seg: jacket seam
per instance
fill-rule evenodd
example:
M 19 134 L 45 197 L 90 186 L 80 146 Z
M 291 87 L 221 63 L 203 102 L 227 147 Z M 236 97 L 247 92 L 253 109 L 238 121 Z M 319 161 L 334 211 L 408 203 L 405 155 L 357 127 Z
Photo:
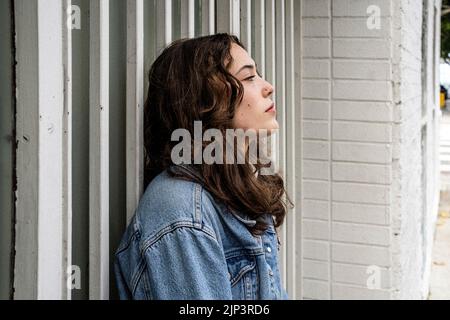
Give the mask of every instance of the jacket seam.
M 144 294 L 147 300 L 149 300 L 151 299 L 151 295 L 149 287 L 149 285 L 148 281 L 147 276 L 145 273 L 145 272 L 147 268 L 147 267 L 146 263 L 143 269 L 143 273 L 142 271 L 140 278 L 139 276 L 138 285 L 141 280 L 143 283 L 144 289 L 143 287 Z
M 199 229 L 196 224 L 189 221 L 180 221 L 171 224 L 163 228 L 155 235 L 143 241 L 142 247 L 140 249 L 142 255 L 144 255 L 147 250 L 158 242 L 166 235 L 178 229 L 182 228 L 186 228 L 198 230 L 205 234 L 213 240 L 218 243 L 217 239 L 214 232 L 206 226 L 204 225 Z
M 123 245 L 118 247 L 117 252 L 116 250 L 115 256 L 119 255 L 121 253 L 127 249 L 129 249 L 128 248 L 136 237 L 139 231 L 135 230 L 131 236 L 129 238 L 127 242 Z
M 186 228 L 197 230 L 204 234 L 213 240 L 218 243 L 215 237 L 207 227 L 203 227 L 203 229 L 194 228 L 192 222 L 183 222 L 183 221 L 171 225 L 163 229 L 165 232 L 158 236 L 156 240 L 149 243 L 148 244 L 148 240 L 143 243 L 145 243 L 140 251 L 141 255 L 139 263 L 137 267 L 137 270 L 133 276 L 131 281 L 132 287 L 131 291 L 133 296 L 134 296 L 140 282 L 142 278 L 143 274 L 147 267 L 146 261 L 144 257 L 147 250 L 149 249 L 166 235 L 181 228 Z M 148 290 L 146 282 L 144 284 L 144 291 Z M 146 291 L 146 296 L 148 293 Z
M 144 260 L 141 256 L 139 263 L 137 267 L 137 270 L 133 277 L 131 281 L 132 288 L 131 293 L 132 291 L 132 296 L 135 296 L 135 293 L 137 289 L 139 282 L 146 267 L 145 258 Z
M 194 198 L 195 214 L 194 221 L 195 227 L 200 229 L 202 226 L 202 216 L 201 212 L 202 208 L 201 204 L 201 196 L 202 188 L 200 184 L 196 183 L 194 185 Z
M 254 269 L 256 265 L 256 263 L 255 261 L 251 261 L 253 262 L 249 265 L 244 266 L 235 277 L 233 277 L 230 281 L 232 287 L 248 272 Z
M 233 251 L 227 252 L 225 252 L 225 255 L 226 259 L 230 259 L 236 257 L 238 257 L 244 255 L 248 255 L 255 256 L 262 255 L 264 254 L 264 250 L 262 248 L 252 249 L 245 248 L 243 249 L 238 249 Z

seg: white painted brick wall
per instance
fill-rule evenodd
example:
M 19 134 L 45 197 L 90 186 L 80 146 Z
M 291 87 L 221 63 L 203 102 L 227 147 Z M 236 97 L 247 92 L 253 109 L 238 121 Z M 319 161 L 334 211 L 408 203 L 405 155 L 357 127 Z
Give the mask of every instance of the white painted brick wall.
M 390 184 L 392 180 L 392 171 L 391 166 L 387 165 L 379 165 L 363 163 L 356 163 L 334 162 L 332 165 L 333 177 L 333 181 L 348 182 L 359 182 L 373 184 Z
M 302 108 L 302 231 L 302 298 L 307 299 L 386 299 L 423 297 L 423 289 L 426 284 L 426 262 L 432 229 L 433 215 L 437 203 L 436 155 L 428 154 L 428 190 L 422 191 L 421 123 L 422 119 L 422 23 L 422 0 L 302 0 Z M 380 29 L 367 28 L 368 7 L 374 5 L 380 9 Z M 433 65 L 431 59 L 428 63 L 427 95 L 428 109 L 432 111 L 435 101 L 430 85 Z M 380 287 L 375 289 L 367 287 L 372 267 L 379 267 Z M 437 143 L 431 137 L 437 122 L 430 117 L 427 144 Z M 428 195 L 425 213 L 430 218 L 424 219 L 421 207 L 424 194 Z M 428 33 L 432 30 L 432 22 L 428 22 Z
M 371 245 L 389 246 L 390 242 L 390 231 L 388 227 L 380 226 L 376 226 L 363 224 L 359 224 L 336 222 L 332 222 L 332 240 L 338 242 L 346 242 Z
M 332 146 L 332 160 L 337 161 L 364 162 L 362 163 L 376 163 L 383 164 L 391 162 L 391 146 L 388 144 L 360 143 L 358 142 L 334 142 Z
M 305 79 L 302 84 L 302 88 L 303 96 L 304 98 L 319 99 L 325 99 L 328 97 L 330 90 L 330 85 L 329 81 L 325 80 L 317 80 Z
M 311 100 L 307 99 L 303 99 L 302 101 L 303 103 L 302 108 L 303 106 L 303 119 L 307 119 L 324 120 L 328 119 L 330 113 L 328 103 L 327 101 Z
M 329 60 L 317 59 L 304 59 L 303 62 L 302 68 L 303 78 L 305 79 L 309 78 L 324 79 L 329 79 L 330 75 L 330 62 Z
M 328 281 L 329 279 L 329 274 L 328 272 L 329 264 L 326 262 L 305 259 L 303 263 L 303 275 L 305 278 Z
M 327 220 L 329 217 L 328 213 L 330 210 L 330 202 L 328 201 L 324 201 L 305 199 L 302 204 L 303 212 L 303 217 L 306 218 L 310 218 L 323 220 Z
M 304 179 L 303 184 L 304 189 L 303 196 L 306 199 L 326 200 L 330 200 L 329 182 L 320 181 L 316 180 L 312 180 L 308 181 L 309 180 Z
M 344 203 L 334 202 L 332 208 L 332 217 L 333 221 L 351 222 L 358 223 L 365 223 L 369 225 L 390 225 L 390 211 L 388 206 L 380 205 L 359 204 L 351 203 Z
M 333 0 L 333 17 L 367 17 L 367 8 L 370 6 L 375 5 L 380 8 L 380 13 L 381 17 L 389 17 L 392 15 L 391 10 L 391 0 L 337 0 Z
M 314 17 L 316 18 L 304 18 L 302 22 L 303 34 L 306 37 L 329 37 L 330 35 L 330 29 L 329 22 L 330 24 L 330 19 L 326 18 L 318 18 Z
M 383 204 L 388 205 L 390 201 L 389 192 L 389 187 L 377 185 L 356 183 L 349 183 L 333 182 L 332 187 L 332 200 L 336 201 L 347 202 L 352 202 L 370 204 Z
M 304 230 L 303 236 L 305 239 L 318 240 L 330 240 L 329 238 L 330 230 L 328 221 L 321 221 L 309 219 L 304 218 L 303 222 L 303 226 Z
M 330 150 L 329 143 L 325 142 L 317 141 L 313 141 L 305 139 L 303 143 L 303 159 L 325 160 L 328 160 L 330 152 Z
M 380 267 L 390 267 L 391 263 L 390 255 L 390 251 L 388 247 L 384 247 L 369 245 L 354 244 L 338 243 L 334 242 L 332 245 L 332 256 L 333 262 L 337 262 L 368 266 L 374 265 Z
M 302 5 L 302 17 L 329 17 L 330 15 L 329 5 L 329 0 L 303 0 Z
M 389 290 L 374 290 L 365 288 L 358 286 L 353 286 L 341 284 L 334 284 L 332 289 L 334 294 L 333 296 L 335 299 L 346 300 L 354 299 L 361 300 L 368 300 L 366 299 L 375 300 L 385 300 L 390 299 L 391 295 Z
M 333 42 L 333 57 L 338 58 L 353 58 L 358 59 L 362 58 L 375 59 L 386 59 L 390 58 L 390 47 L 391 43 L 389 40 L 381 39 L 352 39 L 336 38 Z
M 319 299 L 323 300 L 325 299 L 329 299 L 329 286 L 328 282 L 305 278 L 303 281 L 303 289 L 305 297 L 305 299 Z
M 373 142 L 388 143 L 392 142 L 392 135 L 391 124 L 381 123 L 369 123 L 349 121 L 348 122 L 340 121 L 334 121 L 333 124 L 333 140 L 339 140 L 361 142 Z
M 354 18 L 356 17 L 347 18 L 333 17 L 333 37 L 353 37 L 376 38 L 388 38 L 390 31 L 390 18 L 384 17 L 380 19 L 381 25 L 386 27 L 378 29 L 374 29 L 362 28 L 367 22 L 367 18 Z
M 333 91 L 332 98 L 338 100 L 358 100 L 381 101 L 388 101 L 392 99 L 392 90 L 391 83 L 387 81 L 377 81 L 355 80 L 334 80 L 333 85 Z
M 303 121 L 303 138 L 308 139 L 327 140 L 330 125 L 328 121 Z
M 328 261 L 329 263 L 330 249 L 329 251 L 330 246 L 329 242 L 325 241 L 320 241 L 304 239 L 303 242 L 303 258 L 309 259 L 317 261 Z
M 383 61 L 349 60 L 339 60 L 333 62 L 333 77 L 336 79 L 358 79 L 362 80 L 366 79 L 381 80 L 390 80 L 391 74 L 391 66 L 389 62 Z
M 434 93 L 430 90 L 422 91 L 421 86 L 421 77 L 422 59 L 428 54 L 426 86 L 432 85 L 433 63 L 433 54 L 439 54 L 437 50 L 433 53 L 433 25 L 432 21 L 435 3 L 438 9 L 441 5 L 437 2 L 430 1 L 428 23 L 425 28 L 427 54 L 422 54 L 421 32 L 422 26 L 416 22 L 422 20 L 421 0 L 395 2 L 394 6 L 396 14 L 394 20 L 401 21 L 400 28 L 394 30 L 393 36 L 396 55 L 393 60 L 393 73 L 397 75 L 394 84 L 394 100 L 402 102 L 396 105 L 395 119 L 398 129 L 395 133 L 394 148 L 398 150 L 393 163 L 399 180 L 394 185 L 393 192 L 396 196 L 393 206 L 392 226 L 395 236 L 392 245 L 394 249 L 393 256 L 393 287 L 394 298 L 410 299 L 415 298 L 425 298 L 427 293 L 427 269 L 431 261 L 426 258 L 431 253 L 431 232 L 426 233 L 422 230 L 433 230 L 434 222 L 433 216 L 437 215 L 437 190 L 433 183 L 434 170 L 437 168 L 431 165 L 438 159 L 432 154 L 425 154 L 427 167 L 423 167 L 421 144 L 422 102 L 422 93 L 427 104 L 427 108 L 425 121 L 427 132 L 434 132 L 434 122 L 432 118 L 432 110 L 438 108 L 433 100 Z M 437 141 L 428 139 L 427 143 L 430 150 Z M 428 183 L 421 181 L 423 169 Z M 422 185 L 427 185 L 432 191 L 422 189 Z M 421 209 L 425 202 L 428 207 Z
M 330 176 L 330 169 L 327 161 L 309 160 L 304 160 L 303 163 L 303 169 L 302 167 L 303 174 L 303 178 L 306 179 L 311 178 L 309 179 L 328 180 Z
M 332 114 L 333 120 L 341 120 L 373 122 L 387 122 L 389 123 L 393 121 L 392 107 L 391 103 L 387 102 L 359 101 L 332 101 Z M 305 107 L 308 105 L 306 103 Z
M 338 263 L 333 264 L 332 276 L 334 281 L 362 287 L 367 287 L 367 268 L 359 265 Z M 390 289 L 390 270 L 387 268 L 380 268 L 380 285 L 381 289 Z
M 307 37 L 303 38 L 302 56 L 305 58 L 311 57 L 312 58 L 326 58 L 330 56 L 331 50 L 331 43 L 329 39 L 317 38 L 305 38 Z

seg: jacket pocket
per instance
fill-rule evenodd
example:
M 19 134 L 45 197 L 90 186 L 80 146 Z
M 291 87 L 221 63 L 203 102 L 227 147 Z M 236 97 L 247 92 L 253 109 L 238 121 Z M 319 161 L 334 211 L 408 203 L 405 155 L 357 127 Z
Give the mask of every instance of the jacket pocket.
M 229 277 L 232 291 L 233 299 L 242 300 L 252 300 L 257 299 L 258 283 L 257 275 L 256 260 L 253 256 L 242 255 L 227 259 L 227 264 L 229 273 Z

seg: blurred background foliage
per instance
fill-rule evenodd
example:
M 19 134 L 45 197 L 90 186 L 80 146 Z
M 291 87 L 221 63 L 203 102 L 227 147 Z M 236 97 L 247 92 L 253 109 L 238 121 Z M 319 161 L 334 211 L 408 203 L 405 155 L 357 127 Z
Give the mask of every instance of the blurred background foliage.
M 441 23 L 441 58 L 448 64 L 450 64 L 450 8 L 450 0 L 442 0 Z

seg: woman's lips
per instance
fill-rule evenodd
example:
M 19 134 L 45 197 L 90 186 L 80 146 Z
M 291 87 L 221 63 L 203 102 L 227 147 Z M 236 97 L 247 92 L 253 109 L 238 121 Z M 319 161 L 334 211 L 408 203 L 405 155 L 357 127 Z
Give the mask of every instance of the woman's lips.
M 273 103 L 269 106 L 270 107 L 266 109 L 265 112 L 275 112 L 276 110 L 274 103 Z

